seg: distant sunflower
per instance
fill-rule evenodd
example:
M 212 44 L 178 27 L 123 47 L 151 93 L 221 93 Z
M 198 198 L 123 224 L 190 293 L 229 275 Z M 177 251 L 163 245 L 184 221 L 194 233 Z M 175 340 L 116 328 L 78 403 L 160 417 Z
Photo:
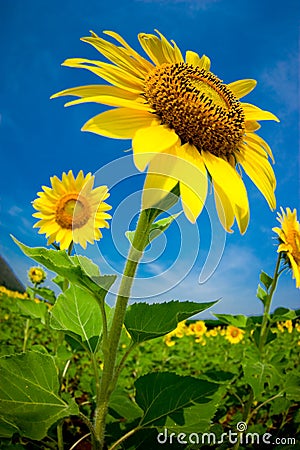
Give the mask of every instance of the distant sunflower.
M 243 339 L 245 331 L 244 331 L 237 327 L 230 325 L 226 327 L 225 339 L 226 339 L 232 344 L 236 344 L 240 342 Z
M 108 228 L 109 226 L 106 220 L 112 217 L 105 212 L 112 208 L 103 201 L 109 197 L 108 188 L 105 186 L 99 186 L 93 190 L 94 178 L 89 172 L 85 177 L 81 170 L 75 178 L 71 170 L 67 174 L 63 172 L 61 181 L 56 175 L 50 178 L 52 188 L 43 186 L 43 192 L 38 193 L 39 198 L 33 201 L 33 206 L 38 212 L 32 215 L 40 220 L 33 226 L 40 228 L 39 233 L 45 233 L 49 244 L 56 242 L 60 244 L 60 249 L 68 249 L 72 242 L 78 243 L 84 248 L 86 248 L 87 242 L 92 243 L 103 236 L 99 228 Z
M 292 270 L 293 274 L 293 277 L 296 281 L 296 287 L 300 289 L 300 224 L 297 220 L 297 212 L 295 208 L 292 213 L 291 208 L 286 208 L 286 213 L 281 206 L 281 215 L 278 211 L 278 215 L 277 220 L 281 223 L 281 228 L 277 227 L 274 227 L 273 230 L 279 236 L 279 241 L 278 252 L 284 252 L 285 261 Z
M 46 278 L 46 274 L 44 270 L 40 267 L 31 267 L 28 272 L 28 277 L 31 282 L 36 285 L 40 284 L 44 282 Z
M 204 205 L 208 189 L 208 179 L 213 183 L 217 211 L 223 227 L 229 232 L 236 218 L 240 231 L 244 234 L 249 220 L 249 209 L 247 193 L 240 174 L 240 165 L 265 197 L 272 210 L 276 203 L 274 193 L 276 181 L 268 156 L 273 160 L 271 149 L 265 141 L 254 132 L 260 128 L 257 120 L 278 120 L 276 116 L 249 103 L 243 103 L 239 101 L 256 86 L 256 80 L 246 79 L 225 84 L 210 71 L 210 59 L 204 55 L 200 57 L 194 51 L 187 51 L 184 59 L 174 41 L 169 42 L 161 33 L 157 32 L 159 36 L 142 33 L 138 35 L 140 44 L 152 62 L 142 57 L 117 33 L 104 31 L 121 45 L 116 45 L 95 35 L 81 39 L 96 48 L 110 63 L 77 58 L 68 59 L 62 64 L 70 67 L 87 69 L 112 85 L 93 85 L 76 87 L 59 92 L 52 97 L 71 95 L 80 98 L 66 104 L 67 106 L 85 102 L 94 102 L 115 107 L 96 116 L 85 123 L 82 130 L 113 138 L 132 139 L 133 154 L 136 167 L 143 172 L 148 164 L 148 170 L 143 193 L 143 208 L 151 207 L 160 200 L 179 183 L 184 212 L 191 222 L 195 222 Z

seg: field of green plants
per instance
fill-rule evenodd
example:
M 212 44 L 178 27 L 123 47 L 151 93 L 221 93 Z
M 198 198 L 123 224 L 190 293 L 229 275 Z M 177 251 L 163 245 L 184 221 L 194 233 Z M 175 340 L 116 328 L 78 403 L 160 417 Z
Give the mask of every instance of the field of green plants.
M 247 442 L 245 446 L 241 443 L 239 448 L 259 448 L 298 449 L 300 440 L 300 373 L 299 369 L 300 343 L 300 323 L 287 317 L 293 315 L 290 311 L 279 309 L 273 316 L 273 323 L 267 345 L 265 363 L 261 362 L 255 341 L 256 329 L 260 324 L 261 318 L 246 318 L 242 316 L 220 316 L 216 321 L 181 321 L 175 330 L 161 337 L 132 346 L 129 333 L 124 329 L 120 343 L 119 354 L 128 355 L 123 367 L 117 387 L 110 399 L 107 430 L 108 446 L 123 436 L 139 422 L 142 415 L 141 405 L 146 402 L 164 402 L 163 394 L 152 395 L 159 380 L 154 377 L 163 373 L 169 377 L 169 387 L 173 385 L 174 415 L 169 411 L 173 424 L 169 421 L 168 430 L 175 430 L 173 439 L 163 433 L 166 422 L 157 420 L 155 424 L 138 430 L 121 442 L 119 448 L 128 449 L 156 449 L 160 448 L 181 449 L 216 448 L 220 449 L 235 448 L 222 440 L 222 433 L 235 432 L 243 421 L 245 406 L 249 400 L 250 385 L 254 393 L 250 406 L 250 417 L 246 433 L 257 433 L 260 437 L 269 432 L 267 439 L 274 445 L 264 445 L 256 440 Z M 51 355 L 59 372 L 58 395 L 66 401 L 73 397 L 80 410 L 79 414 L 69 416 L 51 425 L 43 439 L 39 440 L 22 437 L 17 430 L 11 438 L 1 438 L 1 449 L 56 449 L 59 430 L 63 432 L 65 449 L 90 449 L 89 429 L 84 417 L 92 417 L 95 406 L 96 391 L 93 360 L 72 334 L 56 330 L 48 324 L 52 305 L 39 300 L 31 294 L 18 294 L 1 287 L 0 292 L 1 322 L 1 356 L 13 354 L 34 355 Z M 183 393 L 175 387 L 178 376 L 205 383 L 215 383 L 218 388 L 203 404 L 191 402 L 190 414 L 195 415 L 195 420 L 185 420 L 189 425 L 176 428 L 175 422 L 180 425 L 182 410 L 176 407 Z M 153 381 L 143 399 L 138 398 L 139 384 L 143 383 L 143 376 L 150 372 Z M 99 352 L 96 356 L 97 366 L 102 370 L 101 356 Z M 16 381 L 22 374 L 22 367 L 15 372 Z M 178 433 L 183 433 L 191 437 L 188 441 Z M 2 422 L 0 432 L 5 435 L 5 427 Z M 202 433 L 212 433 L 205 437 L 200 441 Z M 34 414 L 26 419 L 34 421 Z M 7 423 L 7 437 L 10 431 Z M 151 405 L 147 411 L 151 415 Z M 45 417 L 43 425 L 48 421 Z

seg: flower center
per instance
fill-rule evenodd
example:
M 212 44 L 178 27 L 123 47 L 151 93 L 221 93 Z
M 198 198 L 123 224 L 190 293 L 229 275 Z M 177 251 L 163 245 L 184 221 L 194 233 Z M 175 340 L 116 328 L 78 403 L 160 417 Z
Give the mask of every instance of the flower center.
M 56 221 L 62 228 L 69 229 L 75 229 L 83 227 L 88 221 L 90 217 L 90 209 L 88 201 L 82 196 L 79 197 L 77 193 L 70 193 L 62 197 L 59 201 L 56 210 Z
M 239 334 L 238 330 L 232 330 L 231 332 L 231 336 L 234 338 L 238 336 Z
M 175 130 L 183 144 L 187 142 L 194 145 L 199 151 L 207 151 L 219 157 L 230 159 L 234 154 L 242 140 L 244 132 L 244 114 L 239 101 L 226 85 L 222 84 L 221 80 L 211 73 L 197 67 L 184 63 L 164 64 L 151 71 L 145 81 L 144 97 L 160 118 L 162 123 Z

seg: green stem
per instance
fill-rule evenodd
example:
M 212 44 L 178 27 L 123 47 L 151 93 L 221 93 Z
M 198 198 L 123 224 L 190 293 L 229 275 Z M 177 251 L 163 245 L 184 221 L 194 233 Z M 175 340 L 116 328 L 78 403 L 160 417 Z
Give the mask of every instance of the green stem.
M 79 415 L 82 420 L 88 428 L 90 432 L 92 444 L 92 449 L 95 449 L 99 448 L 96 437 L 95 432 L 93 425 L 89 419 L 81 412 L 80 411 Z
M 57 426 L 57 438 L 58 450 L 64 450 L 63 433 L 63 421 L 60 421 Z
M 266 341 L 269 329 L 269 315 L 273 296 L 276 289 L 279 277 L 281 273 L 279 270 L 282 255 L 281 251 L 278 255 L 276 264 L 273 277 L 273 280 L 264 305 L 264 310 L 261 328 L 259 343 L 259 351 L 262 356 L 263 351 Z
M 24 352 L 26 351 L 27 343 L 29 336 L 30 320 L 29 318 L 27 319 L 26 320 L 24 332 L 24 336 L 22 352 Z
M 124 435 L 113 444 L 109 449 L 110 450 L 116 450 L 119 445 L 132 435 L 138 431 L 139 431 L 140 427 L 137 427 L 131 430 L 127 433 Z
M 114 389 L 117 382 L 119 376 L 124 366 L 125 362 L 131 351 L 137 347 L 138 343 L 135 343 L 131 345 L 130 346 L 125 353 L 122 358 L 119 364 L 115 370 L 114 376 L 111 383 L 112 387 L 112 389 Z
M 96 437 L 102 448 L 104 444 L 105 420 L 108 408 L 109 399 L 113 388 L 112 382 L 114 378 L 117 352 L 128 302 L 132 285 L 138 264 L 148 243 L 149 235 L 149 231 L 151 224 L 155 218 L 155 214 L 153 214 L 153 210 L 143 210 L 140 215 L 132 244 L 129 251 L 118 294 L 113 318 L 107 341 L 107 346 L 103 347 L 104 359 L 104 364 L 99 397 L 97 402 L 95 414 L 95 431 Z

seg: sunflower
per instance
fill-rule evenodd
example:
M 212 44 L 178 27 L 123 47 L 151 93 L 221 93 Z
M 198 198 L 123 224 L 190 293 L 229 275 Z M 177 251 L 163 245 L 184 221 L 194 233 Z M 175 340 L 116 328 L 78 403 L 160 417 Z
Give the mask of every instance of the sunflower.
M 300 289 L 300 224 L 297 220 L 297 212 L 295 208 L 292 213 L 291 208 L 286 208 L 286 213 L 281 206 L 281 215 L 278 211 L 278 215 L 277 219 L 281 225 L 281 228 L 277 227 L 274 227 L 273 230 L 278 236 L 280 241 L 277 252 L 283 252 L 284 257 L 287 264 L 292 270 L 293 274 L 293 277 L 296 281 L 296 287 Z
M 40 228 L 39 233 L 45 233 L 48 240 L 48 245 L 56 242 L 60 244 L 60 249 L 68 249 L 72 242 L 78 243 L 84 248 L 86 248 L 87 242 L 92 243 L 102 237 L 102 233 L 98 228 L 109 227 L 107 220 L 112 217 L 105 212 L 112 208 L 104 202 L 109 196 L 108 189 L 105 185 L 93 189 L 94 181 L 94 177 L 89 173 L 85 176 L 81 170 L 75 178 L 71 170 L 67 174 L 63 172 L 61 181 L 56 175 L 50 178 L 52 188 L 43 186 L 43 192 L 38 193 L 39 198 L 34 200 L 33 206 L 38 212 L 32 215 L 40 220 L 33 226 Z
M 244 331 L 237 327 L 230 325 L 226 328 L 225 340 L 226 339 L 232 344 L 236 344 L 240 342 L 243 339 L 245 331 Z
M 247 193 L 240 174 L 241 166 L 265 197 L 271 209 L 275 208 L 275 198 L 274 193 L 276 181 L 268 156 L 274 161 L 271 150 L 267 143 L 254 132 L 260 128 L 258 120 L 278 120 L 276 116 L 249 103 L 243 103 L 239 100 L 254 89 L 256 80 L 246 79 L 226 84 L 210 71 L 210 60 L 205 54 L 201 57 L 193 51 L 186 51 L 185 59 L 174 41 L 169 42 L 159 31 L 156 35 L 142 33 L 138 35 L 139 43 L 151 61 L 147 60 L 129 46 L 123 38 L 115 32 L 105 31 L 119 46 L 94 34 L 81 40 L 96 48 L 110 63 L 78 58 L 67 59 L 62 65 L 87 69 L 110 84 L 82 86 L 64 90 L 55 94 L 51 98 L 70 95 L 80 98 L 69 102 L 65 106 L 88 102 L 94 102 L 114 107 L 92 118 L 83 126 L 82 130 L 113 138 L 132 139 L 133 156 L 136 167 L 141 171 L 148 170 L 143 193 L 143 208 L 152 207 L 179 183 L 181 200 L 185 214 L 191 222 L 195 222 L 203 207 L 207 196 L 209 179 L 213 186 L 217 211 L 223 227 L 230 232 L 235 219 L 241 232 L 245 232 L 249 219 L 249 207 Z
M 46 274 L 44 270 L 40 267 L 31 267 L 28 272 L 28 277 L 31 282 L 36 285 L 40 284 L 44 282 L 46 278 Z

